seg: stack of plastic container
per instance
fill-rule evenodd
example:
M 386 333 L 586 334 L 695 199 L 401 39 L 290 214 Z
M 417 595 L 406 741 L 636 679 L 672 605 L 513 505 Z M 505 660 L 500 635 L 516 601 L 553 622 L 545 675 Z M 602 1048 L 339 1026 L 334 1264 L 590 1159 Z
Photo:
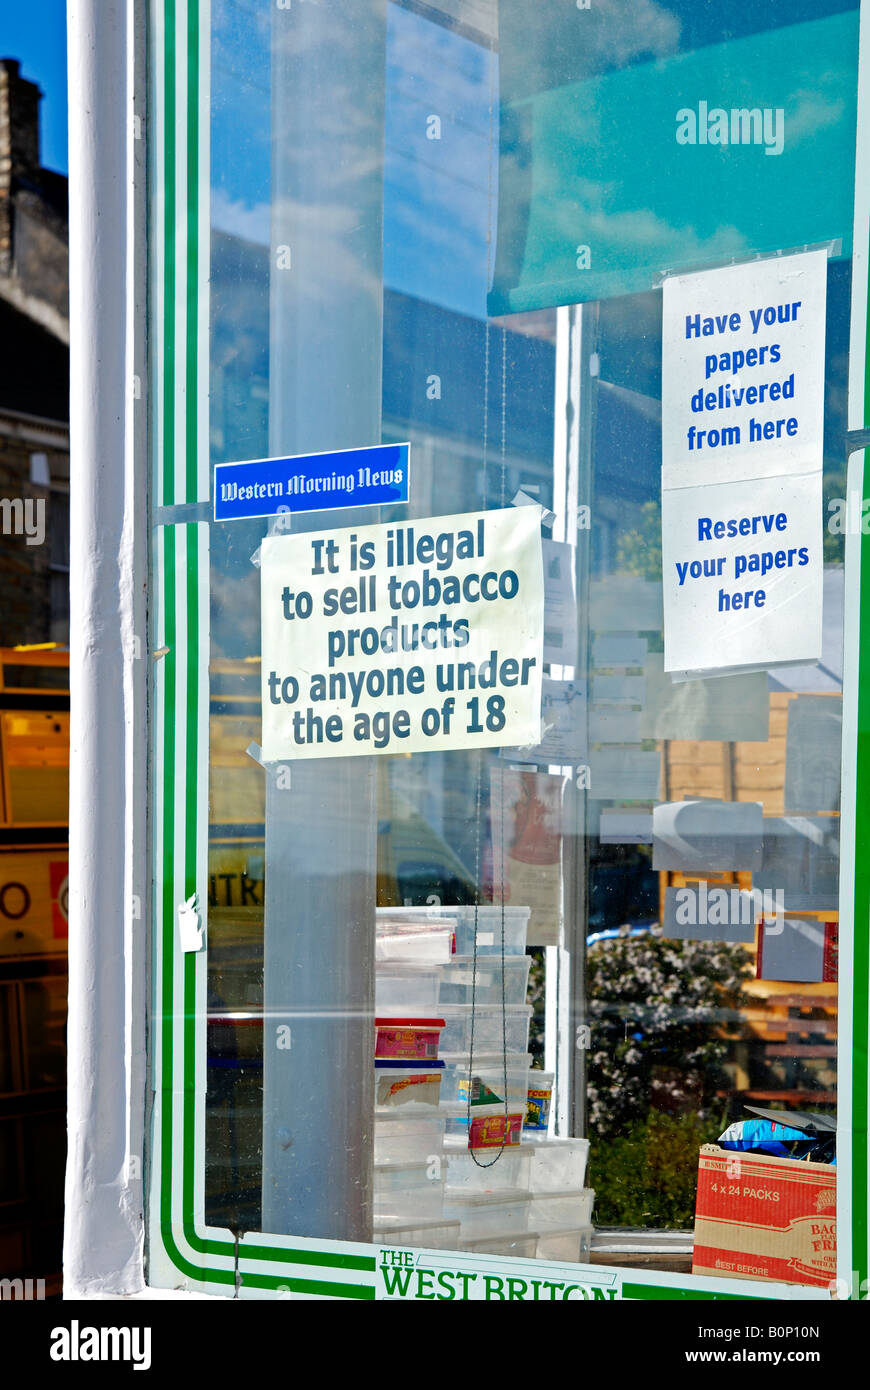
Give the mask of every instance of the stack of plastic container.
M 496 1137 L 500 1120 L 503 1133 L 506 1098 L 513 1132 L 521 1129 L 526 1105 L 529 1067 L 528 1038 L 532 1010 L 526 1003 L 530 961 L 524 950 L 530 912 L 529 908 L 486 904 L 478 906 L 378 909 L 378 954 L 389 949 L 394 960 L 379 960 L 377 986 L 378 1009 L 401 1002 L 423 1014 L 444 1018 L 440 1055 L 444 1062 L 441 1101 L 447 1135 L 469 1136 L 468 1102 L 469 1083 L 472 1089 L 474 1139 L 487 1118 L 490 1139 Z M 409 940 L 435 935 L 447 922 L 451 930 L 451 953 L 437 958 L 431 950 L 425 962 L 420 946 L 416 947 L 416 968 L 409 963 L 412 947 L 393 945 L 406 930 Z M 499 1099 L 494 1107 L 485 1106 L 487 1092 Z M 504 967 L 502 971 L 502 919 L 504 923 Z M 474 960 L 475 924 L 478 956 Z
M 379 1042 L 375 1139 L 375 1239 L 432 1248 L 449 1248 L 573 1262 L 586 1261 L 591 1245 L 593 1192 L 584 1186 L 588 1146 L 586 1139 L 550 1139 L 547 1097 L 553 1077 L 531 1068 L 528 1041 L 532 1009 L 526 1004 L 530 959 L 525 953 L 530 908 L 488 905 L 377 910 L 377 1012 L 432 1043 L 439 1028 L 438 1044 L 428 1064 L 440 1074 L 438 1085 L 412 1081 L 413 1069 L 387 1065 L 384 1041 Z M 386 1077 L 391 1072 L 406 1084 L 392 1095 Z
M 531 1010 L 526 1004 L 531 961 L 524 949 L 528 909 L 506 909 L 504 967 L 502 971 L 500 925 L 492 921 L 493 907 L 478 907 L 478 957 L 473 956 L 473 914 L 470 923 L 461 911 L 457 914 L 457 952 L 449 964 L 440 966 L 438 1008 L 446 1020 L 441 1047 L 446 1069 L 441 1093 L 448 1135 L 461 1135 L 472 1148 L 500 1147 L 506 1134 L 508 1144 L 519 1143 L 525 1114 L 530 1059 L 528 1044 Z M 521 950 L 508 952 L 508 947 L 521 940 Z
M 443 1215 L 445 1119 L 439 1106 L 445 1065 L 438 1052 L 446 1021 L 437 1013 L 437 967 L 452 957 L 453 925 L 430 916 L 422 921 L 395 919 L 379 924 L 376 941 L 375 1106 L 374 1131 L 374 1235 L 376 1242 L 434 1249 L 457 1249 L 460 1223 Z
M 530 1206 L 529 1227 L 537 1233 L 535 1257 L 556 1261 L 583 1262 L 588 1260 L 592 1242 L 592 1214 L 594 1191 L 584 1186 L 590 1141 L 585 1139 L 553 1137 L 524 1143 L 531 1153 L 529 1177 Z

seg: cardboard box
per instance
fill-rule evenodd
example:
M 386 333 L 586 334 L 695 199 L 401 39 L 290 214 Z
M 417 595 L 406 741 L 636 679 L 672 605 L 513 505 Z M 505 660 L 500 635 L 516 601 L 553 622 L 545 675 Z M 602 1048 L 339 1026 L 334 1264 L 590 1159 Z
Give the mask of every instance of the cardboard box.
M 700 1152 L 692 1271 L 697 1274 L 826 1286 L 836 1277 L 836 1169 L 833 1165 L 722 1150 L 716 1145 L 704 1145 Z

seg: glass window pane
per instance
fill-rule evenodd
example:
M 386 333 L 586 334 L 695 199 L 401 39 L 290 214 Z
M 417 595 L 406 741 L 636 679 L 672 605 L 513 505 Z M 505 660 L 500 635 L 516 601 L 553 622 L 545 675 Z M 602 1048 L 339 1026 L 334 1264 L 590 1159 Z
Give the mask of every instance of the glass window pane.
M 335 451 L 410 444 L 409 500 L 296 507 L 268 516 L 210 523 L 205 1219 L 232 1230 L 671 1272 L 766 1278 L 759 1258 L 713 1239 L 718 1193 L 763 1156 L 781 1162 L 784 1183 L 800 1161 L 832 1193 L 836 1103 L 839 827 L 844 618 L 843 467 L 849 360 L 857 8 L 688 4 L 593 9 L 583 43 L 564 3 L 370 3 L 350 24 L 323 6 L 261 13 L 235 0 L 214 0 L 211 16 L 209 446 L 213 488 L 220 465 Z M 730 266 L 745 294 L 772 263 L 793 271 L 815 249 L 825 309 L 811 328 L 824 383 L 818 456 L 782 466 L 783 497 L 811 473 L 824 505 L 811 519 L 815 559 L 764 537 L 763 485 L 771 451 L 735 497 L 749 522 L 714 534 L 749 536 L 733 579 L 810 566 L 822 613 L 822 643 L 809 659 L 701 660 L 671 671 L 668 542 L 668 299 L 677 276 L 693 275 L 702 309 Z M 437 695 L 493 738 L 402 743 L 394 717 L 419 649 L 456 633 L 446 581 L 457 564 L 436 542 L 532 508 L 532 548 L 545 595 L 533 649 L 543 657 L 540 738 L 501 746 L 496 639 L 488 665 L 444 656 Z M 330 643 L 328 669 L 272 671 L 265 603 L 272 555 L 285 557 L 282 621 L 301 633 L 316 566 L 389 531 L 390 546 L 431 544 L 413 557 L 420 598 L 384 602 L 399 551 L 366 583 L 366 562 L 314 618 Z M 754 301 L 771 360 L 706 356 L 707 381 L 788 402 L 795 382 L 776 370 L 787 320 Z M 824 1285 L 833 1275 L 833 1252 L 787 1248 L 797 1283 Z M 334 702 L 342 711 L 340 757 L 309 758 Z M 700 416 L 732 405 L 692 382 L 692 407 L 711 449 L 717 430 Z M 773 103 L 754 113 L 754 86 L 785 47 Z M 366 727 L 371 670 L 383 680 L 383 723 Z M 275 758 L 272 707 L 299 703 Z M 682 643 L 703 650 L 704 618 L 679 618 Z M 704 454 L 693 480 L 715 507 Z

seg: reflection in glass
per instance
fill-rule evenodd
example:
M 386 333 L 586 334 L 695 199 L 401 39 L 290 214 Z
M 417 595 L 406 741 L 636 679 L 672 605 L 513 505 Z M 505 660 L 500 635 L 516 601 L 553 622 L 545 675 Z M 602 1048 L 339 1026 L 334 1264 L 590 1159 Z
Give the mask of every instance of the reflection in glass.
M 411 440 L 412 502 L 379 512 L 383 522 L 506 506 L 520 489 L 556 514 L 544 536 L 570 571 L 567 589 L 550 563 L 546 741 L 533 749 L 382 756 L 335 773 L 313 764 L 264 771 L 259 764 L 259 589 L 251 556 L 268 528 L 259 522 L 212 526 L 212 568 L 206 1217 L 221 1226 L 690 1272 L 700 1151 L 759 1107 L 834 1114 L 837 1022 L 836 942 L 843 607 L 842 540 L 825 535 L 823 661 L 677 684 L 663 672 L 661 510 L 661 275 L 680 267 L 828 240 L 824 499 L 841 495 L 848 345 L 850 186 L 835 174 L 855 138 L 850 106 L 782 158 L 792 195 L 757 208 L 758 168 L 736 158 L 763 151 L 737 151 L 688 230 L 674 205 L 686 188 L 630 145 L 598 140 L 598 116 L 671 103 L 681 70 L 717 84 L 767 69 L 771 47 L 796 46 L 803 57 L 783 80 L 854 97 L 854 8 L 833 5 L 798 16 L 675 2 L 645 8 L 645 24 L 613 25 L 619 5 L 599 6 L 591 45 L 552 44 L 564 5 L 499 5 L 501 55 L 477 5 L 367 5 L 367 42 L 382 44 L 364 102 L 351 114 L 354 30 L 333 36 L 341 51 L 323 81 L 330 109 L 302 148 L 287 75 L 314 84 L 323 52 L 316 45 L 309 70 L 248 7 L 225 0 L 213 6 L 211 394 L 212 462 L 387 440 Z M 417 1083 L 407 1055 L 381 1055 L 373 1019 L 418 1021 L 394 1047 L 433 1046 Z M 501 1143 L 512 1114 L 527 1120 L 529 1087 L 547 1095 L 549 1119 L 515 1145 Z M 838 202 L 806 197 L 807 175 L 830 151 Z M 278 241 L 309 263 L 304 279 L 281 278 L 269 252 Z M 706 823 L 698 853 L 665 856 L 693 817 Z M 596 240 L 595 271 L 578 283 L 581 239 Z M 357 519 L 316 513 L 299 527 L 325 530 Z M 469 1137 L 496 1136 L 481 1168 Z M 372 90 L 375 68 L 386 75 L 382 111 Z M 718 196 L 737 169 L 740 199 Z

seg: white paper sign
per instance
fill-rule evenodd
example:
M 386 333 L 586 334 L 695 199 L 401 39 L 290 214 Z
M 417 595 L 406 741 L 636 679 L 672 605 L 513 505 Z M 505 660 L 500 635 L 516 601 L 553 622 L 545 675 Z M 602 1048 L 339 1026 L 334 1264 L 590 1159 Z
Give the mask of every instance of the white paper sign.
M 565 666 L 575 666 L 577 662 L 577 614 L 574 577 L 575 557 L 574 548 L 565 543 L 544 539 L 542 543 L 545 583 L 545 620 L 543 660 L 550 663 Z
M 587 734 L 587 681 L 555 681 L 545 677 L 542 683 L 542 718 L 540 742 L 533 746 L 518 748 L 503 748 L 501 756 L 512 761 L 541 763 L 563 766 L 586 757 L 588 743 Z
M 646 683 L 644 677 L 632 676 L 622 674 L 614 676 L 595 676 L 592 683 L 592 699 L 595 704 L 611 704 L 644 706 Z
M 626 749 L 615 747 L 595 750 L 589 757 L 590 777 L 590 797 L 596 800 L 632 800 L 653 801 L 659 796 L 662 754 L 658 750 L 644 752 L 634 748 Z
M 522 507 L 339 530 L 267 537 L 261 545 L 263 761 L 533 744 L 540 740 L 541 686 L 544 593 L 539 509 Z
M 561 870 L 563 782 L 547 774 L 493 767 L 491 779 L 492 852 L 494 882 L 503 890 L 506 902 L 513 906 L 525 906 L 531 909 L 527 938 L 527 945 L 560 945 L 562 920 L 562 883 Z
M 640 711 L 623 711 L 610 709 L 600 711 L 592 710 L 589 720 L 589 738 L 592 743 L 623 743 L 640 742 L 640 725 L 641 715 Z
M 667 279 L 663 289 L 662 436 L 663 488 L 674 488 L 813 471 L 822 463 L 825 324 L 827 254 L 821 250 Z
M 818 251 L 669 279 L 663 292 L 662 515 L 665 671 L 676 673 L 750 669 L 819 658 L 822 638 L 822 531 L 821 498 L 827 253 Z
M 593 651 L 592 664 L 596 669 L 630 667 L 635 668 L 644 666 L 647 657 L 648 643 L 646 638 L 618 633 L 604 635 L 596 637 L 593 643 Z
M 772 478 L 679 489 L 663 493 L 663 578 L 665 625 L 665 671 L 697 671 L 815 660 L 820 653 L 822 634 L 822 476 L 821 472 L 790 478 Z

